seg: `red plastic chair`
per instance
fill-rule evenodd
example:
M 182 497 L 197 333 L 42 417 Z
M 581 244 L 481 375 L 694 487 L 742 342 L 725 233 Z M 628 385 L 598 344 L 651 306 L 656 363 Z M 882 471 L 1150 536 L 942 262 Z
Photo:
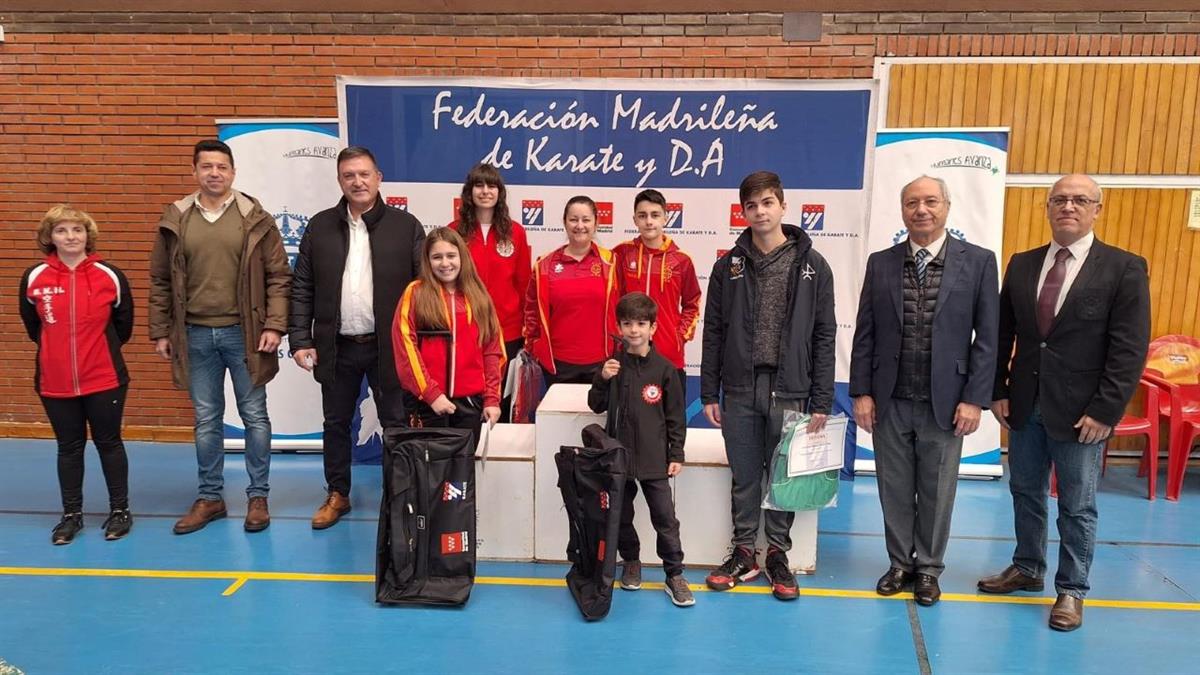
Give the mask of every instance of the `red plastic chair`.
M 1125 414 L 1113 430 L 1112 436 L 1147 435 L 1147 442 L 1140 461 L 1138 477 L 1148 476 L 1148 500 L 1153 501 L 1156 497 L 1156 485 L 1158 465 L 1160 405 L 1160 387 L 1145 377 L 1138 382 L 1145 394 L 1143 412 L 1143 417 Z M 1050 481 L 1050 493 L 1052 497 L 1057 497 L 1056 477 L 1052 466 Z M 1105 472 L 1107 466 L 1108 444 L 1102 450 L 1102 476 Z
M 1156 373 L 1147 372 L 1145 377 L 1168 393 L 1169 420 L 1169 439 L 1167 499 L 1171 501 L 1179 501 L 1191 448 L 1196 438 L 1200 436 L 1200 384 L 1176 384 L 1163 378 Z

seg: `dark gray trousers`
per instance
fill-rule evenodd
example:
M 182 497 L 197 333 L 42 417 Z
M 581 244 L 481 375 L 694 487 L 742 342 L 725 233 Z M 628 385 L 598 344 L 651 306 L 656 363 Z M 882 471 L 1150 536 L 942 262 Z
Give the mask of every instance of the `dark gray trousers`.
M 939 576 L 944 568 L 943 559 L 948 542 L 963 439 L 937 426 L 930 402 L 892 399 L 887 411 L 878 419 L 873 437 L 879 494 L 883 512 L 886 546 L 891 566 L 906 571 Z

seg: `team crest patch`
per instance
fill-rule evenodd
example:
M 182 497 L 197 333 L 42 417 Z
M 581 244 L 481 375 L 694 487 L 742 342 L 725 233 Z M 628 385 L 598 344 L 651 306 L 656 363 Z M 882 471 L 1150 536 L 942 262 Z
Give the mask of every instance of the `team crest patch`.
M 448 481 L 443 484 L 442 497 L 442 501 L 446 502 L 453 501 L 460 501 L 464 499 L 467 491 L 467 481 L 457 482 Z
M 512 256 L 515 251 L 515 247 L 512 241 L 506 240 L 497 243 L 495 249 L 498 255 L 507 258 Z
M 458 531 L 460 532 L 445 533 L 440 536 L 440 549 L 442 555 L 452 555 L 464 553 L 469 550 L 469 536 L 467 531 Z
M 660 403 L 662 396 L 662 390 L 660 386 L 656 384 L 647 384 L 642 391 L 642 397 L 645 403 L 653 405 Z
M 737 279 L 743 277 L 745 266 L 745 260 L 743 256 L 730 256 L 730 280 Z
M 590 271 L 593 277 L 601 277 L 601 265 L 598 263 L 593 263 L 590 268 Z

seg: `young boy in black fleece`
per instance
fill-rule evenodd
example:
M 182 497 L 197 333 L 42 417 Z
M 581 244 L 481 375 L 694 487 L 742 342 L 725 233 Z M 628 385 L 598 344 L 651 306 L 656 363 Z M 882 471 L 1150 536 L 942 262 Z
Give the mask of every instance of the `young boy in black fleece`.
M 616 317 L 626 351 L 607 361 L 594 378 L 588 397 L 589 407 L 596 412 L 608 412 L 606 431 L 628 448 L 633 464 L 625 491 L 618 546 L 623 562 L 621 588 L 634 591 L 641 587 L 640 543 L 633 524 L 634 514 L 633 502 L 640 482 L 657 536 L 657 551 L 666 572 L 665 590 L 673 603 L 680 607 L 694 605 L 694 598 L 683 575 L 683 558 L 679 523 L 675 515 L 672 490 L 669 479 L 679 474 L 683 467 L 686 430 L 684 395 L 675 366 L 652 347 L 651 339 L 656 329 L 657 304 L 645 293 L 635 292 L 623 296 L 616 306 Z

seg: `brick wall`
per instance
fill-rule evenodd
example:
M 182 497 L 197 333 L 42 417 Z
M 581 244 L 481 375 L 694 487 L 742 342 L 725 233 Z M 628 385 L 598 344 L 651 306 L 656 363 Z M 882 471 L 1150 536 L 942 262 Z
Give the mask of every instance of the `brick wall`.
M 44 416 L 31 388 L 33 348 L 24 336 L 16 311 L 15 291 L 21 270 L 36 260 L 32 229 L 49 204 L 66 200 L 91 212 L 101 224 L 101 251 L 126 271 L 134 285 L 139 325 L 126 353 L 134 382 L 126 417 L 131 437 L 180 437 L 192 423 L 186 395 L 171 389 L 167 365 L 153 355 L 144 328 L 147 261 L 153 225 L 164 204 L 190 191 L 190 145 L 199 137 L 213 136 L 217 117 L 335 117 L 334 75 L 408 75 L 437 76 L 870 78 L 874 57 L 979 55 L 1200 56 L 1200 12 L 825 13 L 820 42 L 784 42 L 780 13 L 672 14 L 435 15 L 431 14 L 0 12 L 6 38 L 0 49 L 0 164 L 6 169 L 0 187 L 0 298 L 0 355 L 0 434 L 45 434 Z

